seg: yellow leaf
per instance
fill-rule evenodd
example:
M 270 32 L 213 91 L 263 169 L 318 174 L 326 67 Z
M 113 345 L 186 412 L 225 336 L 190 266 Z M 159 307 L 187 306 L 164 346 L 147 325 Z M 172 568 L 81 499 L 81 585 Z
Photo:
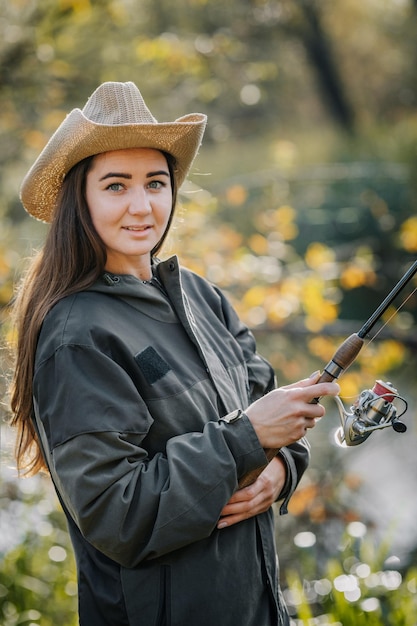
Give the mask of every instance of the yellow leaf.
M 338 310 L 337 306 L 333 303 L 328 301 L 323 301 L 318 315 L 319 319 L 326 324 L 333 322 L 337 318 L 338 314 Z
M 275 211 L 273 215 L 274 219 L 274 225 L 276 229 L 279 233 L 284 241 L 289 241 L 295 239 L 297 236 L 299 231 L 295 221 L 296 216 L 296 212 L 294 208 L 288 205 L 282 205 Z
M 308 342 L 308 346 L 311 353 L 327 362 L 329 361 L 334 352 L 336 348 L 335 342 L 325 337 L 318 336 L 313 338 Z
M 274 323 L 280 323 L 285 320 L 299 308 L 299 300 L 290 295 L 284 298 L 283 294 L 273 289 L 269 294 L 264 304 L 266 310 L 267 318 Z
M 266 238 L 260 234 L 254 234 L 249 238 L 248 243 L 251 249 L 257 254 L 261 256 L 268 254 L 268 242 Z
M 247 291 L 243 297 L 243 303 L 248 307 L 254 307 L 261 306 L 265 300 L 266 292 L 265 287 L 259 285 L 251 288 Z
M 403 364 L 406 354 L 406 347 L 401 343 L 394 340 L 387 340 L 378 346 L 373 363 L 377 375 L 380 375 L 387 371 L 391 370 Z
M 31 130 L 24 135 L 27 146 L 35 150 L 42 150 L 47 142 L 48 138 L 44 134 L 40 132 L 35 130 Z
M 340 280 L 341 286 L 345 289 L 353 289 L 367 284 L 367 272 L 363 268 L 359 266 L 354 264 L 350 264 L 349 266 L 345 267 L 341 275 Z
M 233 206 L 241 206 L 246 200 L 248 194 L 246 188 L 241 185 L 233 185 L 227 189 L 226 194 L 226 198 L 228 203 Z
M 293 222 L 296 216 L 296 212 L 294 208 L 288 205 L 281 205 L 275 212 L 275 218 L 278 225 L 287 224 Z
M 316 317 L 311 316 L 307 316 L 305 319 L 305 326 L 310 332 L 315 333 L 319 332 L 323 327 L 323 322 L 321 321 Z
M 353 372 L 349 371 L 349 372 L 343 374 L 338 381 L 341 389 L 340 395 L 344 402 L 349 405 L 353 404 L 356 400 L 358 395 L 363 389 L 364 380 L 363 379 L 363 375 L 359 372 Z
M 281 286 L 281 292 L 284 297 L 294 297 L 299 298 L 303 288 L 302 282 L 296 278 L 290 277 L 284 280 Z
M 284 241 L 290 241 L 296 239 L 299 233 L 299 229 L 295 223 L 287 223 L 289 224 L 285 224 L 281 225 L 279 231 Z
M 400 237 L 403 247 L 409 252 L 417 252 L 417 217 L 411 217 L 402 224 L 400 232 Z
M 315 501 L 319 492 L 318 486 L 315 484 L 310 484 L 304 487 L 299 487 L 293 495 L 289 504 L 289 510 L 291 514 L 296 516 L 300 515 L 308 510 L 312 505 Z
M 335 259 L 335 255 L 332 249 L 320 243 L 312 243 L 308 248 L 305 255 L 305 260 L 308 266 L 315 270 L 319 270 L 322 265 L 332 263 Z

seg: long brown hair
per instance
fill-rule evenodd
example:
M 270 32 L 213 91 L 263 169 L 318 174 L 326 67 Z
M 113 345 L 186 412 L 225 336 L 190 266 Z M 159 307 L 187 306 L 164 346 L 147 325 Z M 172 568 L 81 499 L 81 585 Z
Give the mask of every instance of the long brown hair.
M 15 352 L 15 365 L 11 388 L 11 403 L 12 417 L 9 423 L 17 429 L 15 454 L 18 469 L 28 475 L 34 474 L 46 468 L 33 420 L 33 383 L 35 356 L 40 329 L 47 313 L 61 299 L 73 293 L 84 290 L 91 286 L 104 271 L 107 258 L 105 246 L 94 227 L 86 200 L 86 178 L 95 157 L 88 157 L 74 166 L 64 179 L 53 220 L 43 247 L 32 260 L 18 291 L 13 307 L 13 319 L 17 334 L 17 344 Z M 177 187 L 174 173 L 175 161 L 171 155 L 163 153 L 166 158 L 171 180 L 172 194 L 172 208 L 167 228 L 161 239 L 151 252 L 151 256 L 156 256 L 166 237 L 172 222 L 177 196 Z

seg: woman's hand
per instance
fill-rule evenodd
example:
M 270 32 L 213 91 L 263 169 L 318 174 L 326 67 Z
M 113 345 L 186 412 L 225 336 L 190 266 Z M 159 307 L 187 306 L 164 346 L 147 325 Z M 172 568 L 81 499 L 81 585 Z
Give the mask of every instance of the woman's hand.
M 264 512 L 275 502 L 281 492 L 286 480 L 286 466 L 284 460 L 279 457 L 274 457 L 253 484 L 237 491 L 231 498 L 222 511 L 217 527 L 219 529 L 233 525 L 243 520 Z
M 312 402 L 315 398 L 330 395 L 334 396 L 339 393 L 340 389 L 338 384 L 334 382 L 316 383 L 320 376 L 320 371 L 308 378 L 272 391 L 250 405 L 245 411 L 255 430 L 261 444 L 265 448 L 277 449 L 294 443 L 304 436 L 308 429 L 315 426 L 317 418 L 321 418 L 325 413 L 325 408 L 320 404 Z

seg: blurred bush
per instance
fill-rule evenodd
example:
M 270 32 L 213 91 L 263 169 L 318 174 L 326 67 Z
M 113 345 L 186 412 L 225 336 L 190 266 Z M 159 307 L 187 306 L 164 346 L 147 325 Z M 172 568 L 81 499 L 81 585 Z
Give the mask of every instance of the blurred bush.
M 4 626 L 28 625 L 55 626 L 62 624 L 73 626 L 78 625 L 77 610 L 77 588 L 74 559 L 64 516 L 53 493 L 48 479 L 40 476 L 18 481 L 9 474 L 9 478 L 3 466 L 0 478 L 0 519 L 2 531 L 0 542 L 0 623 Z
M 294 537 L 294 542 L 297 547 L 298 567 L 287 571 L 286 576 L 289 585 L 284 594 L 295 626 L 393 626 L 415 626 L 415 618 L 417 614 L 417 567 L 411 567 L 405 572 L 400 569 L 398 559 L 389 555 L 389 549 L 387 545 L 376 546 L 372 539 L 367 537 L 367 528 L 363 523 L 356 521 L 348 524 L 333 555 L 324 563 L 319 554 L 315 554 L 316 536 L 311 532 L 301 532 Z

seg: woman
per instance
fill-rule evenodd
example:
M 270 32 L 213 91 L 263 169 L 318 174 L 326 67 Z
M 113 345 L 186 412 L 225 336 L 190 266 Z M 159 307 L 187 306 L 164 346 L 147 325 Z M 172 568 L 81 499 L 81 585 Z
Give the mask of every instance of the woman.
M 17 458 L 19 467 L 33 473 L 48 469 L 67 517 L 78 568 L 80 625 L 180 626 L 270 626 L 290 623 L 280 594 L 271 503 L 283 499 L 282 513 L 308 462 L 308 448 L 303 436 L 325 412 L 312 398 L 338 393 L 337 383 L 318 383 L 316 376 L 276 390 L 271 366 L 257 354 L 253 338 L 217 287 L 179 265 L 176 256 L 160 262 L 156 256 L 169 230 L 178 192 L 198 150 L 206 122 L 205 115 L 191 114 L 168 124 L 156 122 L 133 83 L 104 83 L 94 92 L 82 111 L 77 108 L 63 121 L 26 176 L 20 197 L 29 214 L 52 224 L 43 249 L 33 262 L 15 304 L 18 333 L 18 347 L 12 394 L 13 423 L 17 428 Z M 238 490 L 239 479 L 256 468 L 265 468 L 252 486 Z M 268 466 L 264 448 L 281 449 Z

